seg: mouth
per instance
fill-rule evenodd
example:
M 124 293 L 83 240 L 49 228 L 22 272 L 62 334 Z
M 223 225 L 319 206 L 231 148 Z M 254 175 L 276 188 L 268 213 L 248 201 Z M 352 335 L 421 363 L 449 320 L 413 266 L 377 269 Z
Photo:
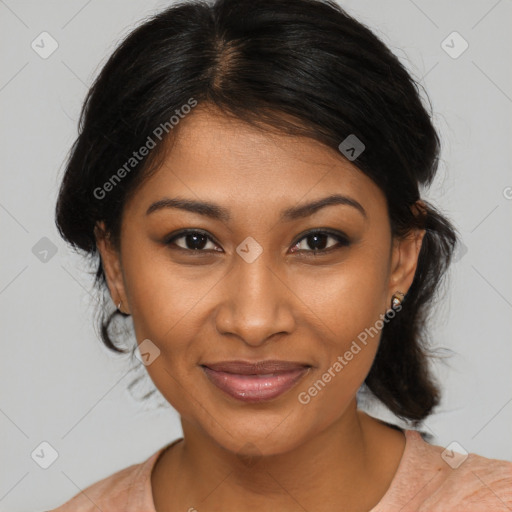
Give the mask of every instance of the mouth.
M 280 396 L 297 384 L 310 370 L 311 365 L 290 361 L 268 360 L 254 363 L 242 361 L 230 361 L 202 364 L 201 368 L 212 384 L 231 397 L 244 402 L 259 402 L 272 400 Z

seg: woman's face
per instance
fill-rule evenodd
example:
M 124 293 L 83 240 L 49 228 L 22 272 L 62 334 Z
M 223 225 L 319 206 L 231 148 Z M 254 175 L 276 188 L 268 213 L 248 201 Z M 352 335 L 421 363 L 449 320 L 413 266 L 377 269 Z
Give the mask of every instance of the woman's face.
M 113 301 L 123 300 L 122 309 L 132 315 L 138 344 L 144 340 L 148 371 L 155 385 L 188 425 L 236 453 L 252 442 L 263 455 L 287 452 L 341 419 L 369 371 L 377 349 L 383 315 L 388 310 L 393 292 L 408 290 L 413 278 L 422 236 L 393 245 L 385 197 L 375 183 L 339 154 L 309 139 L 264 133 L 245 124 L 198 108 L 182 124 L 162 167 L 138 189 L 125 208 L 122 225 L 120 256 L 100 240 L 99 245 Z M 291 370 L 275 376 L 236 376 L 204 368 L 225 361 L 253 362 L 275 360 L 296 363 Z M 324 207 L 309 206 L 334 195 L 345 198 Z M 183 202 L 209 204 L 192 210 L 171 203 L 177 199 Z M 226 373 L 243 371 L 233 367 Z

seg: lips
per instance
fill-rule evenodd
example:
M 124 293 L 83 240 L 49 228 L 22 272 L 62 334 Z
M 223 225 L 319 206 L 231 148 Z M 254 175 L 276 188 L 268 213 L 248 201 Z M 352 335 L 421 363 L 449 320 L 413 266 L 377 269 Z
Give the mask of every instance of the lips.
M 283 394 L 294 386 L 309 370 L 311 366 L 303 363 L 288 361 L 268 360 L 253 363 L 244 361 L 226 361 L 215 363 L 209 363 L 201 365 L 204 372 L 212 384 L 228 395 L 236 399 L 247 402 L 257 402 L 271 400 Z
M 310 365 L 290 361 L 272 360 L 266 360 L 253 363 L 242 361 L 227 361 L 215 363 L 210 363 L 203 365 L 215 371 L 243 375 L 260 375 L 272 373 L 281 373 L 299 369 Z

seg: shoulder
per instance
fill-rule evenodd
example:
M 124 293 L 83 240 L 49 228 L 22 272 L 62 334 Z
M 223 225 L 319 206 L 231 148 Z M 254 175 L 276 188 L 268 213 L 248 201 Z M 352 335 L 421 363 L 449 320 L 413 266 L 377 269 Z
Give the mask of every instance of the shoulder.
M 104 512 L 116 512 L 120 510 L 127 512 L 155 512 L 151 507 L 152 503 L 151 484 L 150 478 L 151 470 L 159 454 L 167 447 L 163 447 L 154 453 L 147 459 L 140 463 L 134 464 L 119 471 L 90 485 L 75 495 L 68 502 L 48 512 L 96 512 L 100 510 Z
M 512 511 L 512 462 L 488 458 L 472 453 L 458 453 L 457 451 L 427 443 L 417 431 L 406 430 L 406 447 L 396 474 L 387 493 L 373 512 L 383 512 L 396 509 L 397 504 L 402 512 L 432 512 L 439 511 L 448 512 L 463 511 L 467 512 L 502 511 Z
M 507 461 L 487 458 L 470 453 L 458 468 L 444 468 L 442 475 L 435 484 L 437 490 L 425 500 L 420 510 L 446 509 L 451 510 L 456 510 L 464 504 L 464 510 L 479 511 L 489 510 L 498 511 L 512 511 L 512 463 Z

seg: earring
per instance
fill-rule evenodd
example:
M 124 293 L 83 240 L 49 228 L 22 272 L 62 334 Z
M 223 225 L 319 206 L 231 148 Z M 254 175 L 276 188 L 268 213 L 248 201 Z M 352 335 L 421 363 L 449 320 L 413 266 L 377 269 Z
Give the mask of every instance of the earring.
M 121 308 L 122 301 L 121 300 L 117 306 L 117 309 L 121 312 L 122 312 L 120 308 Z
M 398 291 L 393 295 L 392 300 L 392 308 L 394 308 L 401 304 L 405 296 L 402 292 Z

